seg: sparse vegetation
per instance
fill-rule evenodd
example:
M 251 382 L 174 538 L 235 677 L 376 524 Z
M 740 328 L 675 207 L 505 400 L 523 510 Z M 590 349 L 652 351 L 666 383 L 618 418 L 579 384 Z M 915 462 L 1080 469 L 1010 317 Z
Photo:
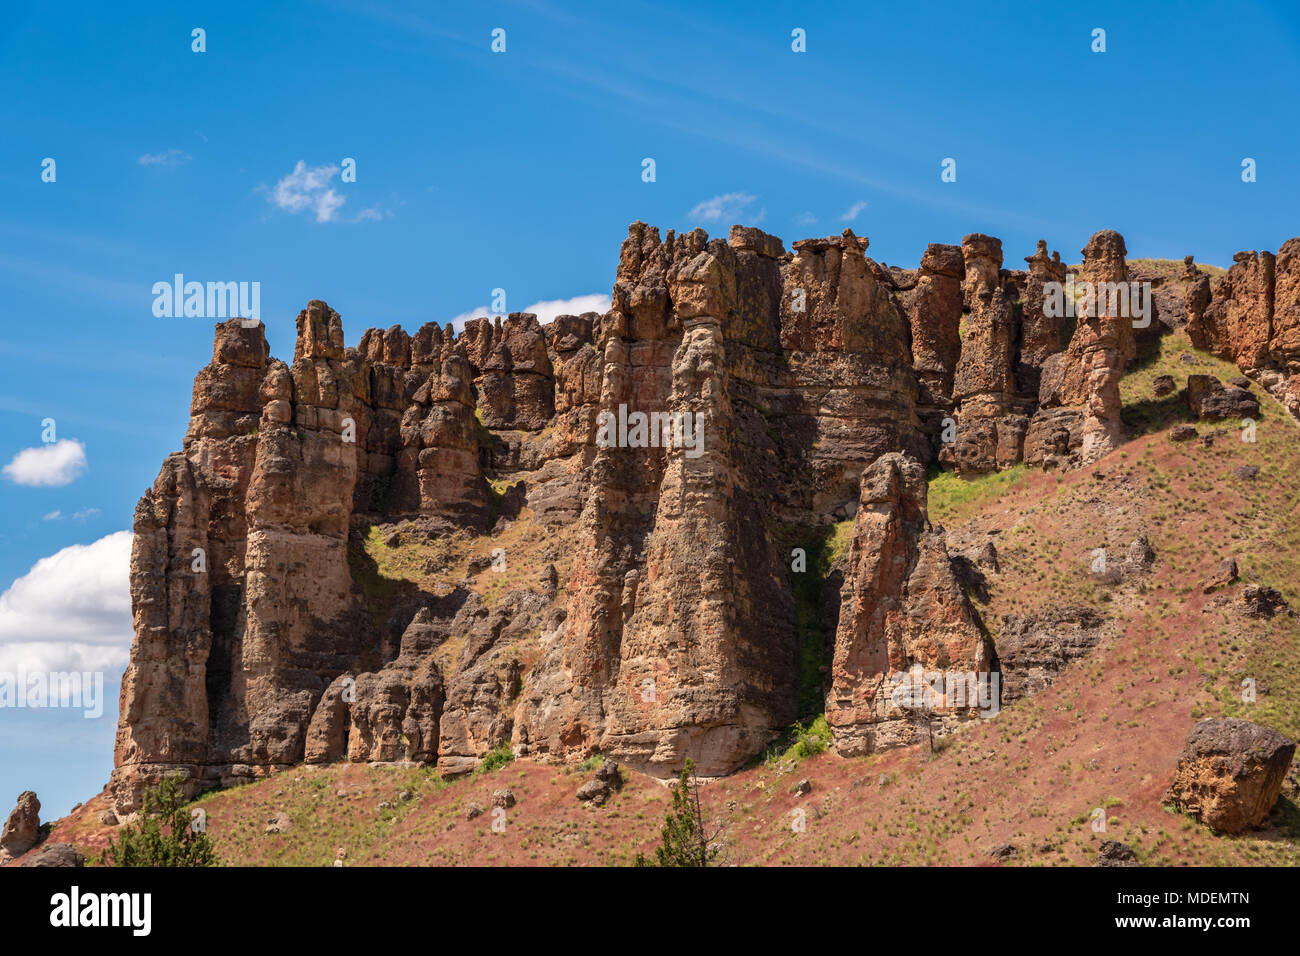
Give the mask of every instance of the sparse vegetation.
M 111 837 L 99 860 L 102 865 L 118 867 L 205 867 L 217 864 L 214 848 L 203 826 L 193 821 L 178 781 L 172 777 L 166 777 L 159 786 L 146 792 L 140 823 L 124 825 L 115 840 Z

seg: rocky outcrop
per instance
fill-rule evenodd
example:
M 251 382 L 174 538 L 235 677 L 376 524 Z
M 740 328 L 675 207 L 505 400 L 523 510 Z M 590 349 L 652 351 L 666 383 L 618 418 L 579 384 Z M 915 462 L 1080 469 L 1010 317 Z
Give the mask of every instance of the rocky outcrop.
M 19 796 L 0 833 L 0 863 L 22 855 L 35 846 L 39 838 L 40 827 L 39 812 L 41 806 L 36 794 L 31 791 L 24 791 Z
M 595 806 L 603 806 L 608 799 L 622 787 L 623 782 L 619 767 L 614 761 L 605 760 L 592 778 L 585 783 L 577 790 L 576 797 L 581 802 L 587 802 Z
M 963 309 L 963 282 L 965 267 L 961 247 L 931 243 L 926 249 L 908 304 L 911 333 L 911 358 L 918 385 L 917 413 L 926 434 L 932 436 L 931 457 L 938 457 L 943 431 L 943 421 L 951 415 L 953 407 L 953 383 L 962 345 L 960 331 Z
M 921 711 L 937 720 L 940 733 L 978 715 L 981 706 L 976 692 L 961 700 L 947 695 L 949 681 L 944 677 L 944 695 L 918 702 L 915 695 L 895 693 L 901 682 L 925 679 L 935 673 L 986 682 L 992 669 L 992 650 L 954 571 L 941 530 L 931 528 L 927 519 L 925 469 L 917 460 L 894 452 L 879 458 L 863 475 L 858 510 L 852 534 L 825 716 L 833 732 L 835 749 L 843 755 L 858 755 L 911 742 L 931 731 L 930 721 L 920 730 L 914 718 Z
M 1024 461 L 1046 467 L 1070 467 L 1088 464 L 1109 453 L 1123 441 L 1124 431 L 1120 416 L 1119 382 L 1127 363 L 1135 356 L 1134 319 L 1123 287 L 1128 281 L 1124 239 L 1112 229 L 1095 233 L 1082 251 L 1084 258 L 1078 279 L 1082 293 L 1076 305 L 1077 325 L 1065 351 L 1043 362 L 1039 393 L 1039 410 L 1034 414 L 1025 439 Z
M 1283 243 L 1276 256 L 1268 252 L 1245 251 L 1237 253 L 1227 273 L 1187 292 L 1187 332 L 1196 346 L 1233 363 L 1260 383 L 1294 415 L 1300 417 L 1300 236 Z
M 1177 771 L 1165 797 L 1169 802 L 1199 818 L 1201 822 L 1217 831 L 1235 833 L 1264 824 L 1277 801 L 1282 784 L 1295 752 L 1297 744 L 1275 731 L 1241 719 L 1207 719 L 1196 723 L 1179 758 Z
M 939 459 L 960 472 L 978 473 L 997 470 L 1021 461 L 1028 417 L 1016 399 L 1016 370 L 1018 363 L 1018 327 L 1014 305 L 1014 294 L 1001 281 L 1002 248 L 1000 240 L 977 233 L 963 238 L 962 251 L 965 267 L 965 298 L 969 307 L 960 353 L 953 380 L 952 398 L 956 411 L 956 441 L 945 445 Z
M 1188 376 L 1186 395 L 1189 410 L 1194 417 L 1205 420 L 1257 418 L 1260 410 L 1258 400 L 1246 389 L 1233 385 L 1225 386 L 1216 378 L 1209 375 L 1197 374 Z
M 183 777 L 188 792 L 245 779 L 304 760 L 335 759 L 341 748 L 355 759 L 434 759 L 443 712 L 441 675 L 418 655 L 404 655 L 403 630 L 417 608 L 378 627 L 356 582 L 357 537 L 376 520 L 415 516 L 434 534 L 486 528 L 491 495 L 482 470 L 490 456 L 476 418 L 475 383 L 494 372 L 489 349 L 482 368 L 470 362 L 470 346 L 482 344 L 483 332 L 458 338 L 429 324 L 412 338 L 398 328 L 365 333 L 359 349 L 345 349 L 340 317 L 323 302 L 312 302 L 300 315 L 293 365 L 270 358 L 261 326 L 234 319 L 217 326 L 213 362 L 197 377 L 184 450 L 167 458 L 157 481 L 137 506 L 131 577 L 136 636 L 123 686 L 112 789 L 119 812 L 138 810 L 143 790 L 171 772 Z M 537 376 L 553 382 L 552 363 L 537 356 L 544 339 L 532 316 L 508 319 L 501 341 L 516 377 Z M 534 392 L 529 379 L 511 390 L 510 426 L 536 423 Z M 565 317 L 567 371 L 580 373 L 586 334 L 581 318 Z M 553 514 L 581 494 L 569 471 L 560 475 L 548 498 Z M 566 414 L 580 417 L 586 392 L 569 375 Z M 340 700 L 343 678 L 354 678 L 359 695 L 344 709 Z
M 22 861 L 21 866 L 25 867 L 48 868 L 72 868 L 83 867 L 87 861 L 87 857 L 73 846 L 66 843 L 48 843 Z
M 1001 671 L 1002 703 L 1009 704 L 1036 693 L 1051 685 L 1068 664 L 1084 656 L 1097 646 L 1104 634 L 1104 620 L 1095 610 L 1081 606 L 1050 609 L 1033 615 L 1015 614 L 1005 616 L 996 639 L 996 652 Z
M 551 761 L 605 754 L 634 769 L 673 776 L 690 757 L 704 776 L 735 770 L 800 715 L 800 695 L 817 700 L 826 686 L 800 687 L 800 652 L 825 657 L 838 745 L 848 753 L 908 742 L 914 715 L 873 686 L 921 668 L 988 674 L 995 661 L 962 588 L 976 586 L 974 558 L 954 570 L 941 533 L 926 524 L 924 466 L 936 460 L 973 473 L 1020 462 L 1032 424 L 1045 415 L 1039 448 L 1057 441 L 1062 463 L 1113 437 L 1113 381 L 1128 351 L 1122 331 L 1102 322 L 1061 351 L 1062 321 L 1046 306 L 1064 269 L 1042 242 L 1023 273 L 1003 270 L 1000 241 L 976 233 L 955 245 L 929 245 L 916 273 L 881 266 L 854 232 L 793 243 L 737 225 L 727 239 L 660 231 L 636 222 L 623 243 L 608 313 L 561 317 L 543 326 L 530 314 L 474 318 L 464 326 L 370 329 L 349 349 L 340 316 L 319 300 L 300 312 L 292 363 L 271 358 L 261 324 L 232 319 L 217 326 L 212 361 L 196 377 L 187 436 L 136 507 L 131 577 L 135 638 L 124 682 L 111 788 L 118 814 L 138 810 L 144 788 L 177 773 L 190 793 L 257 777 L 303 761 L 416 762 L 463 774 L 500 747 Z M 854 519 L 854 556 L 832 571 L 817 612 L 828 646 L 800 649 L 787 541 L 823 539 L 829 524 Z M 546 554 L 508 585 L 472 580 L 496 565 L 481 543 L 525 540 L 516 524 L 546 541 Z M 1088 275 L 1123 277 L 1123 240 L 1100 232 L 1085 251 Z M 930 715 L 945 731 L 973 715 L 973 706 L 944 703 Z M 421 559 L 389 567 L 383 555 L 414 550 Z

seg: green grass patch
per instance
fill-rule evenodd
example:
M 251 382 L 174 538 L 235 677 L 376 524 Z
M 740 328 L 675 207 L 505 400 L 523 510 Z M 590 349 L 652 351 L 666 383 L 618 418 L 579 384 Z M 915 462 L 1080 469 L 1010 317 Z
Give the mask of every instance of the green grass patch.
M 965 520 L 1024 479 L 1029 468 L 1022 463 L 1007 469 L 967 479 L 932 465 L 929 471 L 928 496 L 928 511 L 931 522 L 937 524 L 957 524 Z

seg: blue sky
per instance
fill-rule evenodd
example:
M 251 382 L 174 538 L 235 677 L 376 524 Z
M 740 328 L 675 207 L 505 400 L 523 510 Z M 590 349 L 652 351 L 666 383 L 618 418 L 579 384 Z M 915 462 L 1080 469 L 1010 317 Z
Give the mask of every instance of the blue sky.
M 349 345 L 368 327 L 446 321 L 484 306 L 499 286 L 513 311 L 535 302 L 608 294 L 628 222 L 724 234 L 733 221 L 757 225 L 787 240 L 855 229 L 878 260 L 914 268 L 928 241 L 956 242 L 973 230 L 1002 237 L 1011 268 L 1043 237 L 1071 262 L 1093 230 L 1119 228 L 1132 256 L 1184 256 L 1226 266 L 1237 249 L 1274 249 L 1300 230 L 1300 139 L 1293 98 L 1300 66 L 1300 17 L 1292 4 L 1172 5 L 908 4 L 894 11 L 858 4 L 476 4 L 462 12 L 430 4 L 221 4 L 3 4 L 0 35 L 0 465 L 41 444 L 42 419 L 55 419 L 58 438 L 82 445 L 52 485 L 23 484 L 21 468 L 0 480 L 0 668 L 39 636 L 41 659 L 122 660 L 130 639 L 121 556 L 135 503 L 184 434 L 193 374 L 210 359 L 212 320 L 154 317 L 151 285 L 181 271 L 189 280 L 257 281 L 273 354 L 291 359 L 295 316 L 310 298 L 323 298 L 342 314 Z M 97 791 L 110 770 L 118 669 L 110 668 L 106 715 L 92 722 L 66 710 L 0 712 L 0 814 L 20 789 L 37 789 L 51 818 Z M 333 172 L 346 156 L 357 160 L 357 182 L 345 183 Z M 1241 182 L 1242 158 L 1257 161 L 1258 182 Z M 957 160 L 957 182 L 940 182 L 940 162 Z M 492 29 L 506 30 L 506 53 L 490 52 Z M 806 30 L 807 53 L 791 51 L 793 28 Z M 206 53 L 191 52 L 193 28 L 206 30 Z M 1091 52 L 1095 27 L 1106 29 L 1106 53 Z M 56 181 L 41 181 L 43 158 L 56 160 Z M 641 181 L 645 157 L 656 160 L 656 182 Z

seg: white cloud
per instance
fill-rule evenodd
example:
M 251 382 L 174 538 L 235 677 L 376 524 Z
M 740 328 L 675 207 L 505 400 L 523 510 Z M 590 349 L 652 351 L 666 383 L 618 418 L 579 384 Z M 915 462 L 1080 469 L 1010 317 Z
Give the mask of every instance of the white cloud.
M 449 320 L 456 332 L 460 332 L 468 321 L 472 319 L 484 317 L 490 317 L 490 311 L 488 306 L 483 305 L 457 315 Z
M 42 520 L 46 521 L 53 520 L 61 520 L 62 516 L 61 511 L 57 509 L 51 512 L 50 512 L 43 516 Z
M 189 161 L 193 158 L 189 153 L 177 148 L 172 148 L 158 154 L 146 154 L 138 157 L 137 163 L 145 166 L 156 165 L 166 167 L 176 167 Z
M 757 196 L 739 192 L 718 195 L 696 205 L 688 214 L 688 218 L 694 221 L 714 222 L 738 219 L 746 207 L 757 199 Z
M 36 562 L 29 572 L 15 580 L 0 596 L 0 671 L 100 671 L 118 669 L 127 664 L 133 633 L 129 587 L 129 568 L 132 532 L 120 531 L 87 545 L 72 545 Z
M 305 161 L 299 160 L 291 173 L 277 182 L 270 196 L 270 201 L 277 207 L 294 214 L 309 210 L 314 212 L 316 222 L 328 222 L 333 220 L 338 209 L 347 201 L 334 190 L 332 183 L 340 171 L 340 167 L 328 164 L 310 168 L 306 167 Z
M 538 301 L 527 306 L 522 311 L 537 315 L 539 322 L 544 325 L 550 323 L 559 315 L 580 315 L 586 312 L 606 313 L 611 306 L 611 296 L 604 294 L 588 294 L 567 299 Z
M 87 463 L 84 446 L 77 440 L 63 439 L 54 443 L 26 449 L 20 452 L 3 469 L 4 476 L 19 485 L 34 486 L 62 486 L 71 483 L 86 469 Z
M 83 520 L 100 513 L 100 509 L 91 507 L 74 513 L 71 517 L 75 520 Z
M 559 315 L 579 315 L 585 312 L 607 313 L 611 304 L 611 297 L 606 294 L 585 294 L 566 299 L 537 301 L 517 311 L 535 314 L 542 325 L 550 323 Z M 494 318 L 488 306 L 484 305 L 454 316 L 450 321 L 457 333 L 463 329 L 466 322 L 472 319 L 484 317 Z
M 816 216 L 809 212 L 805 212 L 797 216 L 794 221 L 798 225 L 807 226 L 816 224 L 817 220 Z
M 855 203 L 840 217 L 840 221 L 847 222 L 852 222 L 867 208 L 868 204 L 866 201 L 860 201 Z

